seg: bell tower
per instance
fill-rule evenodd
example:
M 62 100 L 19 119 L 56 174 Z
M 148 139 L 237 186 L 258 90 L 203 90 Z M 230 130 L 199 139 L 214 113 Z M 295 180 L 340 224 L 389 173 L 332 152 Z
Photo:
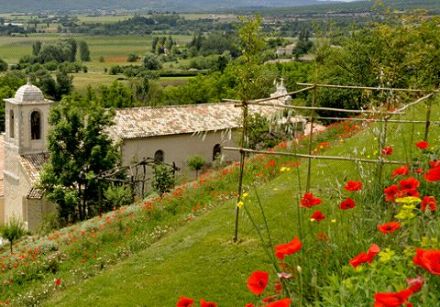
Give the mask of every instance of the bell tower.
M 37 154 L 47 153 L 48 119 L 50 107 L 54 102 L 44 98 L 42 91 L 28 81 L 27 84 L 19 88 L 13 98 L 5 99 L 5 123 L 4 154 L 5 160 L 4 171 L 5 209 L 4 216 L 6 221 L 13 216 L 24 220 L 25 212 L 23 201 L 33 183 L 30 180 L 25 174 L 25 166 L 22 165 L 23 159 L 28 159 L 32 160 Z
M 9 148 L 13 149 L 20 155 L 47 152 L 48 116 L 49 116 L 50 106 L 53 102 L 44 98 L 42 91 L 37 87 L 28 82 L 25 86 L 20 87 L 16 93 L 14 98 L 5 99 L 5 142 Z

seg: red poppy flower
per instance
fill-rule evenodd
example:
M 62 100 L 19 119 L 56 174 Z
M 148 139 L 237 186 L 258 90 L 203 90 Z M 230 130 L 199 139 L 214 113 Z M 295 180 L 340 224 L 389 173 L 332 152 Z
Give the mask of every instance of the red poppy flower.
M 417 174 L 422 174 L 424 170 L 422 169 L 424 168 L 417 168 L 413 171 Z
M 274 160 L 270 160 L 266 163 L 265 167 L 266 169 L 269 168 L 274 168 L 276 165 L 276 161 Z
M 262 299 L 262 302 L 267 304 L 268 303 L 274 302 L 278 297 L 278 295 L 272 295 L 267 297 L 266 297 Z
M 362 182 L 358 181 L 350 181 L 352 180 L 348 181 L 344 187 L 345 190 L 353 192 L 356 191 L 360 191 L 362 188 Z
M 288 243 L 275 246 L 275 254 L 278 259 L 282 260 L 286 257 L 285 256 L 293 254 L 297 252 L 302 249 L 302 243 L 296 236 L 293 240 Z
M 375 244 L 372 244 L 367 252 L 363 252 L 351 259 L 349 263 L 354 267 L 356 267 L 364 263 L 371 263 L 375 257 L 380 251 L 380 247 Z
M 436 275 L 440 275 L 440 250 L 429 250 L 417 249 L 416 251 L 416 255 L 413 259 L 413 263 L 423 268 L 432 274 Z
M 248 303 L 244 306 L 247 307 L 255 307 L 255 305 L 251 303 Z
M 409 171 L 408 166 L 405 165 L 397 168 L 392 172 L 392 176 L 393 178 L 397 176 L 405 176 L 407 175 Z
M 200 302 L 200 307 L 217 307 L 217 303 L 213 302 L 209 302 L 204 300 L 205 299 L 201 299 Z
M 416 293 L 420 291 L 422 288 L 424 284 L 424 280 L 422 276 L 418 276 L 418 277 L 410 279 L 407 279 L 407 281 L 409 288 L 407 289 L 411 290 L 412 293 Z
M 61 286 L 62 282 L 63 281 L 59 278 L 57 278 L 54 280 L 54 284 L 56 287 Z
M 269 275 L 267 272 L 263 271 L 256 271 L 252 273 L 248 279 L 247 284 L 248 289 L 255 295 L 261 295 L 264 291 L 268 283 Z
M 397 185 L 392 185 L 384 189 L 385 199 L 386 201 L 391 202 L 395 200 L 396 196 L 399 191 L 399 189 Z
M 193 299 L 187 297 L 181 296 L 179 299 L 179 300 L 176 305 L 176 307 L 191 307 L 193 305 L 194 301 Z
M 307 194 L 306 192 L 300 201 L 302 207 L 310 208 L 317 205 L 321 204 L 321 199 L 318 198 L 313 195 L 313 193 L 308 192 Z
M 434 167 L 427 171 L 424 176 L 425 180 L 431 182 L 440 181 L 440 167 Z
M 392 155 L 393 151 L 393 148 L 391 146 L 387 146 L 383 148 L 382 151 L 382 155 L 387 156 Z
M 398 222 L 391 222 L 383 224 L 377 226 L 378 230 L 385 234 L 391 233 L 399 229 L 400 227 L 400 223 Z
M 403 190 L 399 190 L 395 195 L 395 198 L 400 198 L 408 196 L 419 197 L 420 195 L 420 193 L 416 190 L 418 189 L 401 189 Z
M 421 210 L 424 211 L 429 207 L 430 211 L 436 211 L 436 200 L 434 196 L 424 196 L 420 205 L 421 206 Z
M 406 289 L 399 292 L 381 293 L 376 293 L 374 297 L 375 298 L 374 307 L 398 307 L 402 305 L 407 302 L 412 293 L 410 289 Z
M 345 210 L 351 209 L 355 207 L 355 203 L 353 199 L 349 198 L 346 198 L 345 200 L 341 202 L 340 207 L 340 209 Z
M 432 160 L 434 161 L 429 161 L 430 168 L 433 168 L 440 167 L 440 160 Z
M 311 219 L 313 219 L 318 222 L 323 221 L 321 220 L 325 219 L 325 215 L 320 211 L 319 210 L 315 211 L 311 216 Z
M 280 294 L 282 292 L 283 288 L 282 283 L 279 281 L 278 280 L 275 284 L 274 288 L 275 292 L 275 293 Z
M 399 182 L 399 186 L 401 190 L 412 190 L 416 189 L 420 186 L 420 182 L 415 178 L 413 177 L 409 177 L 409 178 L 402 180 Z
M 428 148 L 429 147 L 429 143 L 426 141 L 420 141 L 416 143 L 416 145 L 419 149 L 424 150 Z
M 290 307 L 292 302 L 292 300 L 288 298 L 285 298 L 271 303 L 266 305 L 265 307 Z

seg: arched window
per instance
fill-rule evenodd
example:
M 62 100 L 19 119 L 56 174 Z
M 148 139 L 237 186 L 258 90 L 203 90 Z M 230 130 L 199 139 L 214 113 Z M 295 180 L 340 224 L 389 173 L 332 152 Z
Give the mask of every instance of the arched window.
M 9 119 L 9 124 L 10 138 L 14 138 L 15 136 L 15 129 L 14 131 L 15 126 L 15 122 L 14 111 L 12 110 L 10 110 Z
M 41 139 L 41 116 L 40 112 L 36 111 L 35 111 L 31 113 L 31 139 L 33 140 L 37 140 Z
M 157 150 L 154 155 L 154 161 L 159 163 L 163 163 L 164 161 L 164 152 L 161 150 Z
M 221 146 L 220 144 L 216 144 L 213 149 L 213 161 L 214 161 L 220 157 L 222 153 L 221 150 Z

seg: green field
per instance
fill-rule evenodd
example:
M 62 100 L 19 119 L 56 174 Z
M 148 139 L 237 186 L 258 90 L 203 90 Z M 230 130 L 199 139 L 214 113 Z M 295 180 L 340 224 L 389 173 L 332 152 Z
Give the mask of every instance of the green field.
M 76 90 L 83 91 L 88 85 L 95 86 L 104 84 L 108 84 L 119 77 L 108 75 L 103 71 L 114 65 L 122 65 L 137 64 L 127 62 L 127 56 L 131 53 L 135 53 L 141 56 L 150 51 L 150 47 L 153 36 L 139 36 L 135 35 L 117 36 L 98 36 L 76 35 L 66 35 L 56 33 L 52 34 L 45 34 L 31 35 L 27 37 L 18 37 L 0 36 L 0 58 L 4 59 L 8 64 L 17 64 L 20 58 L 26 55 L 30 55 L 32 51 L 32 44 L 36 41 L 49 42 L 72 37 L 78 40 L 85 40 L 89 45 L 92 61 L 84 64 L 88 66 L 88 73 L 83 73 L 73 74 L 74 78 L 74 85 Z M 176 35 L 172 37 L 180 44 L 186 44 L 192 36 Z M 172 64 L 166 63 L 164 68 L 169 68 Z M 176 83 L 180 82 L 175 80 L 172 82 L 166 82 L 166 84 Z M 183 82 L 188 78 L 176 78 Z M 102 56 L 103 62 L 99 61 Z

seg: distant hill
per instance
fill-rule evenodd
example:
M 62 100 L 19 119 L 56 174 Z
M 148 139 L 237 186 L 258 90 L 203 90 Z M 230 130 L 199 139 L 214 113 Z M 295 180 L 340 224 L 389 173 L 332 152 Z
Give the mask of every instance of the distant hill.
M 189 0 L 77 0 L 16 0 L 12 1 L 8 0 L 0 0 L 0 13 L 13 12 L 31 13 L 45 11 L 75 11 L 98 10 L 148 10 L 167 11 L 186 12 L 190 11 L 197 12 L 209 11 L 254 10 L 263 10 L 273 8 L 277 10 L 281 8 L 300 8 L 300 11 L 309 12 L 340 11 L 365 11 L 371 9 L 375 1 L 371 0 L 343 0 L 339 1 L 335 0 Z M 401 10 L 422 8 L 435 11 L 440 12 L 440 0 L 383 0 L 387 5 Z
M 73 1 L 69 0 L 0 0 L 0 12 L 25 12 L 48 11 L 95 10 L 105 10 L 124 9 L 128 10 L 149 9 L 167 11 L 197 11 L 220 10 L 226 10 L 247 7 L 261 8 L 264 7 L 293 7 L 309 5 L 319 5 L 327 2 L 324 0 L 219 0 L 146 0 L 77 0 Z
M 298 14 L 307 13 L 326 13 L 330 12 L 335 13 L 345 13 L 366 12 L 371 11 L 375 5 L 375 0 L 362 0 L 360 1 L 346 2 L 342 3 L 328 2 L 322 2 L 318 5 L 311 3 L 307 6 L 295 7 L 294 13 Z M 388 7 L 398 10 L 406 10 L 425 9 L 431 12 L 440 14 L 440 0 L 383 0 L 384 4 Z M 288 6 L 284 7 L 285 8 L 275 7 L 267 9 L 256 9 L 261 11 L 264 10 L 264 13 L 271 13 L 275 14 L 280 13 L 292 13 L 292 8 Z

